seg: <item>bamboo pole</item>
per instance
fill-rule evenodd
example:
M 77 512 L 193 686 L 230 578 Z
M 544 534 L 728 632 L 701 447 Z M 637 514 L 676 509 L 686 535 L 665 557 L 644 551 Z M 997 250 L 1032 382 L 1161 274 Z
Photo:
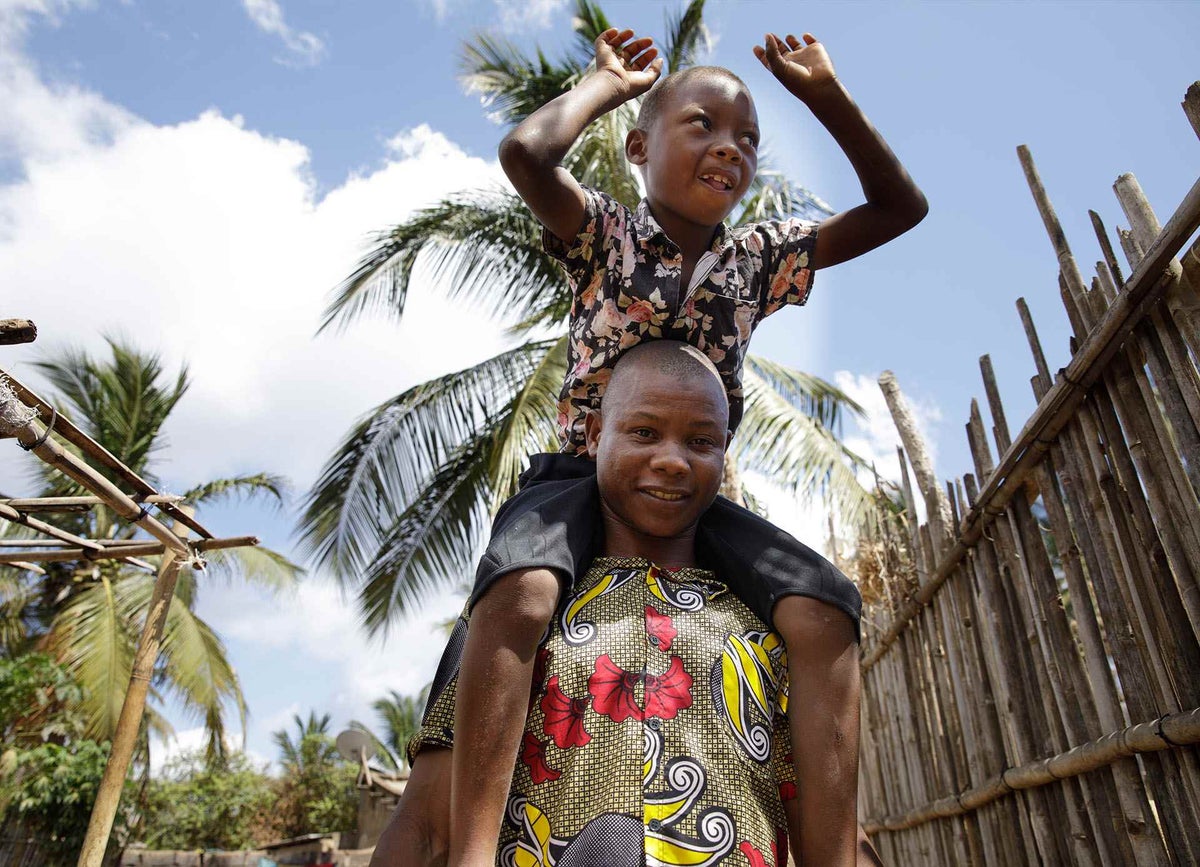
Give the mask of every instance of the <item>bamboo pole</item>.
M 85 838 L 76 867 L 102 867 L 105 852 L 144 712 L 146 697 L 161 643 L 166 620 L 179 572 L 185 560 L 173 548 L 166 550 L 160 567 L 138 645 L 112 744 L 109 758 L 93 805 Z
M 934 552 L 941 551 L 952 533 L 949 508 L 935 476 L 931 459 L 908 403 L 898 385 L 894 374 L 889 369 L 881 374 L 878 381 L 916 476 L 917 486 L 925 501 L 926 513 L 934 538 Z
M 159 495 L 157 490 L 69 420 L 56 415 L 54 428 L 57 435 L 79 448 L 83 455 L 110 471 L 134 491 L 134 496 L 142 495 L 146 496 Z M 5 381 L 21 402 L 38 410 L 43 418 L 51 418 L 55 408 L 4 370 L 0 368 L 0 381 Z M 159 508 L 172 519 L 204 538 L 210 538 L 212 534 L 183 509 L 171 503 L 161 503 Z M 132 497 L 122 494 L 125 501 L 132 502 Z M 90 486 L 84 485 L 95 493 L 100 493 Z M 74 459 L 76 463 L 83 464 L 78 459 Z M 119 511 L 123 518 L 127 516 Z
M 31 320 L 23 319 L 7 318 L 0 320 L 0 345 L 13 345 L 33 342 L 37 336 L 37 327 Z
M 60 497 L 0 498 L 0 505 L 5 505 L 23 512 L 52 512 L 83 511 L 93 506 L 107 504 L 102 498 L 95 496 L 64 496 Z M 183 502 L 184 498 L 178 495 L 142 495 L 134 494 L 129 496 L 135 503 L 148 504 L 177 504 Z
M 1052 756 L 1009 769 L 975 788 L 939 799 L 902 815 L 867 819 L 862 825 L 868 834 L 914 828 L 936 819 L 962 815 L 1016 791 L 1034 789 L 1102 768 L 1122 758 L 1200 744 L 1200 707 L 1134 725 Z
M 1185 114 L 1198 137 L 1200 137 L 1200 80 L 1189 86 L 1186 92 L 1184 101 L 1181 104 L 1184 110 Z
M 29 559 L 38 562 L 60 562 L 84 559 L 98 560 L 120 559 L 132 556 L 149 556 L 160 555 L 172 550 L 160 543 L 151 541 L 137 541 L 124 545 L 108 547 L 99 552 L 91 552 L 83 548 L 70 548 L 47 551 L 0 552 L 0 564 L 12 563 L 21 558 Z M 213 550 L 219 550 L 257 545 L 259 540 L 253 536 L 193 540 L 189 543 L 191 550 L 200 553 Z M 192 556 L 190 550 L 188 556 Z
M 78 536 L 26 515 L 10 506 L 0 503 L 0 517 L 14 523 L 28 527 L 61 542 L 78 546 L 84 550 L 83 559 L 91 559 L 96 555 L 105 556 L 106 545 Z M 135 558 L 120 557 L 126 562 L 136 567 L 154 571 L 154 566 Z
M 958 540 L 946 555 L 941 567 L 896 616 L 875 647 L 863 660 L 864 669 L 874 665 L 917 613 L 929 600 L 982 533 L 990 512 L 998 511 L 1021 486 L 1055 436 L 1069 420 L 1090 386 L 1095 382 L 1138 321 L 1161 295 L 1166 283 L 1160 279 L 1164 265 L 1200 225 L 1200 182 L 1198 180 L 1158 238 L 1149 254 L 1143 258 L 1103 320 L 1087 337 L 1063 372 L 1040 403 L 981 491 L 978 502 L 963 520 Z

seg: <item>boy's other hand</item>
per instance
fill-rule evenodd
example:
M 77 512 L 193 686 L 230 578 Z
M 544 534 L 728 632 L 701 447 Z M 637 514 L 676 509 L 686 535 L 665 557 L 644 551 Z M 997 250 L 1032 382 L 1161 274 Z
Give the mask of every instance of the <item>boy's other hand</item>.
M 596 53 L 596 68 L 598 74 L 608 74 L 614 77 L 618 96 L 622 102 L 639 96 L 649 90 L 661 73 L 664 63 L 650 37 L 635 38 L 633 31 L 611 28 L 600 35 L 595 41 Z
M 804 33 L 801 40 L 790 34 L 783 41 L 776 34 L 766 34 L 763 46 L 756 45 L 753 49 L 754 54 L 767 69 L 796 97 L 806 101 L 821 94 L 824 88 L 835 83 L 837 79 L 833 65 L 823 45 L 810 33 Z

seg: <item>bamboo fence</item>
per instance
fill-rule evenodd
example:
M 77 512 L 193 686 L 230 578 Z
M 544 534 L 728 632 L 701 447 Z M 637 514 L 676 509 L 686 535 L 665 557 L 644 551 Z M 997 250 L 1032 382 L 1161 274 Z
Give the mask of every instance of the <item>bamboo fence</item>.
M 84 560 L 118 560 L 157 574 L 108 759 L 93 808 L 77 867 L 100 867 L 140 729 L 147 694 L 161 645 L 166 618 L 180 569 L 186 564 L 202 569 L 204 551 L 258 545 L 256 537 L 215 538 L 177 497 L 161 493 L 25 386 L 0 369 L 0 438 L 8 437 L 91 493 L 82 497 L 0 498 L 0 518 L 42 535 L 38 537 L 3 540 L 0 565 L 45 575 L 39 563 Z M 148 535 L 149 539 L 116 540 L 83 538 L 30 514 L 78 511 L 104 505 Z M 36 327 L 29 320 L 0 319 L 0 345 L 27 342 L 36 339 Z M 157 555 L 162 557 L 157 567 L 137 557 Z M 36 848 L 26 847 L 22 859 L 34 859 Z M 6 841 L 0 841 L 0 855 L 8 849 Z M 74 447 L 64 449 L 57 437 Z M 161 519 L 150 512 L 152 508 L 163 514 Z M 189 530 L 200 537 L 191 539 Z
M 902 489 L 908 516 L 921 496 L 928 522 L 906 534 L 882 525 L 872 542 L 903 552 L 915 574 L 908 582 L 883 582 L 864 609 L 861 812 L 885 863 L 923 865 L 1200 865 L 1200 451 L 1200 241 L 1186 246 L 1200 224 L 1200 180 L 1162 228 L 1132 175 L 1118 177 L 1114 189 L 1131 228 L 1116 231 L 1130 273 L 1127 278 L 1099 216 L 1090 212 L 1101 255 L 1088 281 L 1079 269 L 1026 148 L 1017 153 L 1057 258 L 1059 292 L 1074 333 L 1071 361 L 1052 377 L 1024 299 L 1016 303 L 1033 354 L 1036 409 L 1013 440 L 988 356 L 979 361 L 998 461 L 994 460 L 979 403 L 972 400 L 966 431 L 975 469 L 955 484 L 939 485 L 894 377 L 885 373 L 880 383 L 904 443 Z M 1184 111 L 1200 136 L 1199 81 L 1188 90 Z

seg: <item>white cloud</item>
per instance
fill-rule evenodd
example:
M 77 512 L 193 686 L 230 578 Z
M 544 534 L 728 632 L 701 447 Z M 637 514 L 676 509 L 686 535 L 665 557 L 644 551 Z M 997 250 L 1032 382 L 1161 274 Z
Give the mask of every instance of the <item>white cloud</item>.
M 530 29 L 545 29 L 549 27 L 554 14 L 566 6 L 566 0 L 494 0 L 498 13 L 500 27 L 508 32 L 526 31 Z
M 0 53 L 6 97 L 0 121 L 8 158 L 18 160 L 17 180 L 0 186 L 0 286 L 8 287 L 5 314 L 32 318 L 41 330 L 37 344 L 7 348 L 1 365 L 36 388 L 41 386 L 29 362 L 66 344 L 103 351 L 102 334 L 121 333 L 143 348 L 159 350 L 169 371 L 188 361 L 193 385 L 170 422 L 168 460 L 158 468 L 167 487 L 178 490 L 203 479 L 260 469 L 286 474 L 303 490 L 357 415 L 424 379 L 489 358 L 507 344 L 502 329 L 482 315 L 422 288 L 412 291 L 404 323 L 365 321 L 342 332 L 313 336 L 331 289 L 351 270 L 370 234 L 459 189 L 499 182 L 496 162 L 472 157 L 427 125 L 396 135 L 379 167 L 355 175 L 320 199 L 310 175 L 308 150 L 298 142 L 266 136 L 215 109 L 175 126 L 155 126 L 90 92 L 45 85 L 11 39 Z M 340 720 L 369 715 L 369 701 L 392 689 L 414 694 L 429 680 L 445 639 L 432 624 L 455 613 L 460 604 L 448 597 L 408 624 L 399 624 L 388 644 L 369 643 L 361 634 L 353 610 L 316 577 L 292 598 L 265 601 L 242 589 L 214 589 L 202 595 L 201 612 L 219 633 L 253 642 L 263 656 L 277 655 L 340 672 L 336 683 L 297 682 L 286 703 L 320 708 L 328 692 L 328 708 Z M 0 489 L 9 494 L 29 468 L 30 457 L 12 447 L 0 450 Z M 253 704 L 251 743 L 267 744 L 265 734 L 294 708 Z M 193 736 L 183 731 L 163 756 L 191 745 Z M 242 671 L 270 660 L 234 658 Z
M 322 59 L 326 52 L 325 46 L 321 39 L 311 33 L 295 30 L 286 23 L 282 7 L 277 0 L 242 0 L 246 12 L 257 27 L 266 33 L 280 38 L 289 51 L 289 57 L 279 61 L 288 65 L 311 66 L 315 65 Z
M 183 730 L 178 730 L 170 738 L 163 740 L 156 737 L 151 738 L 150 754 L 151 776 L 161 777 L 167 765 L 175 758 L 185 753 L 193 753 L 204 748 L 207 741 L 207 733 L 203 727 L 195 727 Z M 224 739 L 226 749 L 232 752 L 242 751 L 257 767 L 268 767 L 271 761 L 257 751 L 241 749 L 241 733 L 231 731 Z M 290 715 L 286 721 L 290 722 Z

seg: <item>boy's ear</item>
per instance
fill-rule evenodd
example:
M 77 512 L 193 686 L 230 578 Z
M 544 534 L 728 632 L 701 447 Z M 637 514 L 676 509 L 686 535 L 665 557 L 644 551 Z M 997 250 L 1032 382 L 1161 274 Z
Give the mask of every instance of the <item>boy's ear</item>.
M 598 453 L 599 442 L 602 426 L 602 420 L 601 413 L 596 410 L 589 410 L 586 414 L 584 419 L 585 433 L 585 440 L 588 454 L 590 458 L 595 459 Z
M 635 127 L 627 135 L 625 143 L 625 151 L 627 159 L 631 164 L 639 166 L 643 165 L 647 162 L 646 149 L 647 144 L 645 132 Z

